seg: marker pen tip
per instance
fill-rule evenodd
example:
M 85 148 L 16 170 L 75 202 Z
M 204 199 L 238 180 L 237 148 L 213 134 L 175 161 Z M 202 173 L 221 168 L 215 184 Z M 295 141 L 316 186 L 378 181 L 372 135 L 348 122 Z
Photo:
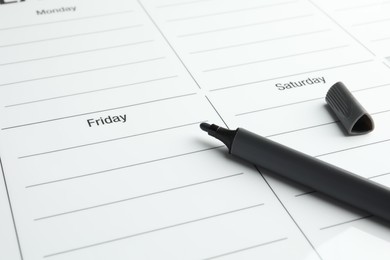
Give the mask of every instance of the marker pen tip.
M 200 127 L 203 131 L 208 132 L 210 128 L 211 125 L 207 123 L 204 123 L 204 122 L 200 124 Z

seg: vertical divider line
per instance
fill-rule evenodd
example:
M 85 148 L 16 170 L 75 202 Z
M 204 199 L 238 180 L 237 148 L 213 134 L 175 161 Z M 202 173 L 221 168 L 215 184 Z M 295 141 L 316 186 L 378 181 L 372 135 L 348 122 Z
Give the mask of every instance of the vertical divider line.
M 330 15 L 321 8 L 316 4 L 312 1 L 314 0 L 308 0 L 308 2 L 312 5 L 327 17 L 335 24 L 360 45 L 375 57 L 376 57 L 376 54 L 372 51 L 359 40 L 354 36 L 347 30 L 341 25 Z
M 226 127 L 226 128 L 230 129 L 226 122 L 225 121 L 222 117 L 221 115 L 210 100 L 207 96 L 206 94 L 205 97 L 215 111 Z
M 195 78 L 177 52 L 162 31 L 150 14 L 146 9 L 144 5 L 142 4 L 141 0 L 137 0 L 138 3 L 144 11 L 161 35 L 170 48 L 183 66 L 186 70 L 197 86 L 198 86 L 199 90 L 203 90 L 202 88 Z M 229 128 L 225 121 L 207 96 L 205 95 L 206 98 L 219 117 L 227 128 Z
M 387 63 L 387 62 L 384 61 L 383 63 L 386 67 L 390 69 L 390 67 Z M 389 61 L 390 61 L 390 60 L 389 59 Z
M 274 190 L 270 184 L 264 176 L 260 170 L 255 164 L 254 166 L 255 168 L 268 186 L 269 188 L 277 199 L 286 212 L 294 223 L 306 240 L 309 244 L 320 260 L 324 260 L 311 242 L 307 236 L 301 228 L 288 210 L 279 197 Z
M 3 177 L 4 185 L 5 185 L 5 189 L 7 196 L 9 206 L 12 219 L 15 233 L 18 247 L 20 256 L 20 259 L 23 260 L 23 254 L 21 248 L 20 241 L 17 229 L 14 215 L 13 211 L 10 197 L 6 179 L 4 170 L 1 158 L 1 155 L 0 157 L 0 169 L 2 173 Z
M 154 25 L 170 48 L 181 63 L 191 77 L 198 87 L 199 89 L 203 89 L 201 87 L 192 74 L 188 68 L 178 54 L 169 41 L 160 28 L 152 17 L 146 9 L 142 3 L 141 0 L 137 0 L 138 3 L 141 7 L 150 20 Z

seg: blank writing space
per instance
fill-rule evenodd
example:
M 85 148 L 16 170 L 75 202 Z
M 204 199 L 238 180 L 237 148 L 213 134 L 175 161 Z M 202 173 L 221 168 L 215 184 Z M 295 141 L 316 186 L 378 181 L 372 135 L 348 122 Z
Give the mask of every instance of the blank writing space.
M 21 106 L 36 103 L 43 102 L 51 100 L 68 98 L 71 97 L 75 96 L 88 94 L 97 92 L 113 90 L 115 89 L 122 88 L 130 87 L 132 86 L 145 84 L 157 81 L 163 81 L 176 78 L 179 76 L 177 75 L 171 75 L 173 76 L 168 76 L 157 78 L 142 81 L 136 82 L 120 85 L 102 88 L 92 90 L 69 94 L 59 96 L 55 96 L 47 98 L 37 100 L 27 101 L 20 103 L 12 104 L 4 106 L 7 107 L 5 108 L 10 107 Z
M 322 29 L 318 30 L 300 33 L 293 33 L 276 37 L 263 39 L 259 40 L 244 42 L 228 45 L 199 50 L 195 50 L 190 52 L 190 54 L 199 54 L 203 53 L 219 51 L 223 50 L 232 49 L 243 47 L 251 45 L 255 45 L 267 42 L 289 39 L 290 38 L 301 37 L 315 34 L 319 34 L 328 32 L 332 31 L 329 29 Z
M 12 62 L 4 63 L 0 64 L 0 66 L 3 66 L 15 64 L 28 62 L 32 62 L 42 60 L 60 58 L 60 57 L 76 55 L 80 54 L 97 52 L 102 51 L 113 49 L 126 47 L 136 45 L 140 45 L 153 42 L 153 40 L 144 40 L 146 41 L 141 41 L 128 43 L 119 45 L 109 46 L 101 48 L 84 50 L 82 51 L 63 53 L 50 56 L 40 57 L 32 59 L 14 61 Z
M 107 31 L 122 27 L 122 28 L 126 27 L 143 26 L 139 14 L 135 13 L 132 15 L 125 13 L 108 16 L 103 16 L 96 19 L 89 19 L 77 21 L 71 21 L 61 24 L 60 31 L 58 25 L 59 24 L 48 24 L 36 27 L 30 27 L 11 30 L 0 31 L 2 37 L 0 40 L 0 45 L 1 47 L 16 45 L 37 41 L 44 41 L 47 39 L 52 39 L 68 37 L 73 37 L 70 35 L 78 35 L 89 34 L 98 31 Z M 25 40 L 29 38 L 29 42 Z
M 182 44 L 180 45 L 184 52 L 191 54 L 193 59 L 210 57 L 211 54 L 216 55 L 225 53 L 234 54 L 234 50 L 238 54 L 244 55 L 248 52 L 254 52 L 254 54 L 265 53 L 258 50 L 264 46 L 269 46 L 274 53 L 277 50 L 284 50 L 293 46 L 302 47 L 301 51 L 308 50 L 303 46 L 316 46 L 319 48 L 335 44 L 340 44 L 340 40 L 346 38 L 335 30 L 329 24 L 327 20 L 321 18 L 313 20 L 313 15 L 298 19 L 292 19 L 256 26 L 244 27 L 240 29 L 229 31 L 222 31 L 218 33 L 206 34 L 185 38 L 179 40 Z M 270 17 L 269 20 L 274 20 L 276 17 Z M 316 44 L 309 45 L 312 40 Z M 271 46 L 274 42 L 276 44 L 274 48 Z M 324 37 L 326 41 L 320 41 Z M 192 26 L 198 28 L 197 24 Z M 240 21 L 235 23 L 242 23 L 241 19 Z M 297 44 L 294 42 L 301 41 Z M 310 32 L 313 34 L 311 37 Z M 199 62 L 201 65 L 203 62 Z
M 65 75 L 70 75 L 90 71 L 113 67 L 121 66 L 121 64 L 135 64 L 154 59 L 156 57 L 165 58 L 165 52 L 163 46 L 148 42 L 152 40 L 139 40 L 135 39 L 124 44 L 107 47 L 72 53 L 50 57 L 42 59 L 38 58 L 33 60 L 34 69 L 31 69 L 31 64 L 27 62 L 19 62 L 5 66 L 0 66 L 0 70 L 3 75 L 1 86 L 15 84 Z M 23 71 L 16 77 L 12 72 L 16 70 Z
M 0 48 L 3 48 L 16 46 L 43 42 L 60 40 L 70 38 L 79 37 L 88 35 L 99 34 L 116 31 L 121 31 L 144 26 L 141 24 L 133 24 L 135 25 L 124 26 L 102 30 L 95 30 L 87 32 L 85 32 L 77 34 L 71 34 L 60 36 L 53 37 L 27 41 L 8 44 L 4 44 L 0 45 Z
M 223 40 L 226 40 L 225 36 L 230 34 L 230 39 L 237 37 L 236 39 L 245 39 L 241 34 L 241 30 L 248 30 L 253 33 L 259 28 L 265 28 L 267 25 L 281 23 L 313 15 L 304 3 L 297 1 L 282 0 L 280 1 L 269 1 L 260 3 L 256 3 L 251 1 L 242 1 L 238 4 L 233 1 L 227 1 L 222 7 L 217 3 L 213 4 L 198 6 L 192 9 L 184 8 L 176 14 L 173 12 L 159 12 L 157 17 L 161 17 L 161 22 L 165 22 L 167 26 L 172 27 L 172 32 L 177 35 L 181 42 L 188 40 L 188 46 L 197 46 L 189 42 L 198 40 L 200 46 L 209 43 L 213 44 L 219 42 L 213 40 L 221 36 Z
M 53 75 L 39 77 L 22 80 L 4 83 L 0 84 L 0 88 L 2 86 L 6 86 L 23 83 L 40 80 L 48 79 L 52 78 L 63 77 L 78 74 L 86 73 L 95 71 L 99 71 L 103 70 L 112 69 L 120 67 L 133 65 L 143 63 L 152 62 L 162 60 L 166 58 L 167 57 L 162 56 L 160 57 L 156 57 L 147 59 L 143 59 L 124 63 L 107 66 L 93 68 L 84 70 L 76 71 L 65 73 Z
M 206 216 L 201 218 L 189 220 L 184 222 L 177 223 L 173 225 L 165 226 L 156 229 L 150 230 L 115 238 L 108 240 L 103 241 L 96 243 L 86 245 L 58 252 L 51 253 L 44 256 L 45 258 L 52 257 L 57 255 L 66 254 L 77 251 L 82 250 L 88 249 L 99 246 L 103 246 L 103 245 L 117 242 L 123 240 L 131 239 L 136 237 L 150 234 L 156 232 L 164 231 L 165 230 L 193 224 L 199 222 L 210 220 L 214 218 L 224 217 L 224 216 L 237 213 L 242 211 L 246 211 L 265 205 L 263 204 L 257 204 L 247 207 L 239 208 L 234 210 L 222 212 L 218 214 Z
M 37 112 L 30 116 L 29 121 L 44 121 L 51 118 L 63 117 L 72 114 L 79 114 L 85 111 L 98 111 L 105 108 L 125 106 L 134 103 L 140 103 L 174 96 L 178 96 L 193 93 L 195 84 L 189 77 L 185 76 L 177 65 L 172 59 L 160 59 L 144 62 L 97 70 L 60 77 L 55 77 L 15 84 L 10 87 L 3 87 L 7 89 L 1 97 L 2 103 L 7 106 L 7 115 L 3 125 L 18 125 L 26 123 L 25 119 L 15 115 L 26 113 L 34 108 Z M 48 110 L 48 106 L 53 107 Z
M 311 54 L 317 53 L 330 51 L 338 49 L 343 49 L 349 47 L 349 45 L 339 45 L 341 46 L 336 46 L 327 48 L 309 51 L 304 52 L 300 53 L 296 53 L 288 55 L 281 56 L 260 60 L 246 62 L 244 63 L 234 64 L 203 70 L 203 72 L 210 72 L 235 68 L 238 67 L 256 64 L 266 62 L 278 60 L 301 56 Z
M 201 53 L 197 55 L 192 55 L 195 61 L 199 63 L 199 66 L 203 66 L 202 72 L 212 72 L 222 70 L 233 69 L 242 66 L 254 65 L 266 62 L 279 61 L 283 62 L 283 59 L 292 58 L 298 59 L 306 55 L 308 57 L 313 54 L 340 49 L 353 48 L 345 37 L 338 32 L 333 30 L 320 28 L 309 32 L 306 29 L 295 29 L 288 30 L 281 30 L 267 34 L 256 34 L 258 39 L 265 39 L 248 43 L 251 44 L 244 44 L 232 45 L 233 47 L 219 49 Z M 253 39 L 256 37 L 248 37 L 248 39 Z
M 52 184 L 67 181 L 78 179 L 80 178 L 91 177 L 95 175 L 105 174 L 114 172 L 125 169 L 143 165 L 150 164 L 154 164 L 154 163 L 186 156 L 193 155 L 197 153 L 200 153 L 205 152 L 210 150 L 219 149 L 225 146 L 219 146 L 217 147 L 207 148 L 205 149 L 193 151 L 191 152 L 178 154 L 147 161 L 145 161 L 133 164 L 126 165 L 108 169 L 105 169 L 100 171 L 88 173 L 70 177 L 43 182 L 39 183 L 37 183 L 26 186 L 26 188 L 30 188 Z
M 232 193 L 233 198 L 239 198 L 230 190 L 229 185 L 238 185 L 247 189 L 248 185 L 241 186 L 241 181 L 247 183 L 251 179 L 259 177 L 248 168 L 233 162 L 227 162 L 223 165 L 219 164 L 214 165 L 216 160 L 220 160 L 220 152 L 216 149 L 208 149 L 152 162 L 124 167 L 86 178 L 78 178 L 66 181 L 49 183 L 27 188 L 28 202 L 34 209 L 30 217 L 41 220 L 78 212 L 82 215 L 77 214 L 58 219 L 58 221 L 66 221 L 70 218 L 75 219 L 82 217 L 88 218 L 89 214 L 109 213 L 113 210 L 121 209 L 125 210 L 135 203 L 141 205 L 145 205 L 161 196 L 166 196 L 174 198 L 184 198 L 174 193 L 169 195 L 164 193 L 173 192 L 178 192 L 182 195 L 185 190 L 192 188 L 195 194 L 206 190 L 199 190 L 194 186 L 205 185 L 217 185 L 209 188 L 209 190 L 221 189 L 224 184 L 228 185 L 226 192 Z M 91 209 L 97 209 L 90 212 L 82 213 Z M 244 171 L 251 176 L 243 176 Z M 89 193 L 84 193 L 87 186 Z M 228 199 L 224 194 L 220 197 Z M 115 192 L 110 188 L 115 186 Z M 171 171 L 174 164 L 175 171 Z M 165 202 L 169 203 L 168 197 Z M 48 198 L 47 194 L 52 194 Z M 139 202 L 134 201 L 144 199 Z M 261 190 L 255 189 L 256 192 Z
M 97 199 L 92 196 L 84 197 L 85 190 L 80 189 L 74 190 L 70 182 L 66 186 L 74 192 L 79 193 L 79 199 L 69 201 L 65 194 L 69 193 L 65 188 L 58 190 L 66 192 L 61 194 L 54 193 L 54 198 L 43 198 L 40 202 L 35 200 L 34 205 L 41 203 L 40 210 L 35 212 L 34 216 L 44 216 L 48 213 L 57 213 L 96 205 L 96 207 L 37 221 L 35 225 L 46 230 L 43 239 L 51 239 L 55 248 L 49 251 L 60 251 L 65 248 L 72 248 L 113 238 L 142 233 L 149 230 L 158 230 L 162 227 L 170 226 L 213 215 L 218 215 L 222 212 L 229 212 L 258 205 L 267 205 L 271 197 L 267 190 L 262 189 L 266 185 L 254 174 L 233 172 L 225 167 L 225 174 L 222 168 L 217 176 L 211 171 L 207 170 L 209 174 L 205 174 L 195 182 L 191 181 L 194 177 L 189 174 L 188 179 L 180 177 L 180 172 L 172 173 L 160 172 L 155 174 L 163 175 L 158 183 L 151 179 L 145 178 L 139 168 L 128 173 L 128 177 L 134 179 L 129 184 L 126 196 L 116 196 L 117 191 L 112 191 L 112 183 L 99 183 L 102 188 L 97 194 Z M 259 220 L 263 218 L 268 221 L 268 214 L 279 208 L 271 206 L 263 216 L 259 214 L 255 219 Z M 79 240 L 70 239 L 63 243 L 63 239 L 73 237 L 81 232 L 87 235 Z M 74 229 L 68 229 L 66 223 L 73 223 Z M 117 201 L 131 197 L 138 197 L 121 202 Z M 277 216 L 277 223 L 278 227 L 282 223 Z M 276 234 L 285 230 L 277 228 Z M 108 205 L 101 205 L 101 203 L 115 202 Z M 193 169 L 188 169 L 193 174 L 197 174 Z M 44 195 L 46 187 L 39 194 Z M 138 183 L 139 189 L 134 190 Z M 28 191 L 33 195 L 35 191 Z M 181 182 L 176 182 L 178 177 Z M 145 181 L 150 185 L 144 185 Z M 279 218 L 284 220 L 283 215 Z M 207 233 L 207 229 L 202 230 Z M 131 243 L 136 241 L 127 241 Z
M 84 34 L 71 37 L 60 38 L 47 41 L 37 41 L 26 44 L 12 46 L 8 47 L 0 48 L 0 54 L 3 58 L 0 64 L 9 64 L 27 61 L 33 61 L 41 59 L 46 59 L 55 58 L 60 55 L 65 56 L 69 54 L 74 54 L 81 53 L 85 51 L 96 50 L 118 46 L 124 46 L 128 44 L 152 40 L 156 41 L 155 35 L 145 33 L 145 26 L 127 26 L 125 27 L 121 24 L 111 30 L 101 30 L 98 28 L 90 28 L 91 34 Z M 75 33 L 71 33 L 68 35 L 72 35 Z
M 144 194 L 128 198 L 125 198 L 120 200 L 108 202 L 83 208 L 71 210 L 71 211 L 62 212 L 54 214 L 48 216 L 38 217 L 33 220 L 38 221 L 61 216 L 69 214 L 71 214 L 83 211 L 90 210 L 97 208 L 104 207 L 129 201 L 146 197 L 151 196 L 157 196 L 162 193 L 174 191 L 191 187 L 208 183 L 212 182 L 221 181 L 227 178 L 237 177 L 243 174 L 244 173 L 238 173 L 236 174 L 230 175 L 214 179 L 205 180 L 201 182 L 193 183 L 181 186 L 169 188 L 169 189 L 162 190 L 156 191 L 146 194 Z
M 258 10 L 256 9 L 261 9 L 269 7 L 280 6 L 284 6 L 292 3 L 296 3 L 297 1 L 295 0 L 293 1 L 287 1 L 276 3 L 266 4 L 253 6 L 244 8 L 240 8 L 223 11 L 217 12 L 208 13 L 204 14 L 200 14 L 188 16 L 183 16 L 176 18 L 172 18 L 165 21 L 170 22 L 176 22 L 188 20 L 199 19 L 209 17 L 213 17 L 217 16 L 224 15 L 247 12 L 254 11 Z
M 191 33 L 181 34 L 176 37 L 183 38 L 197 36 L 207 34 L 212 34 L 222 32 L 228 32 L 236 30 L 239 30 L 243 28 L 246 28 L 258 26 L 275 23 L 289 21 L 289 20 L 306 18 L 312 16 L 312 14 L 303 14 L 305 15 L 294 16 L 283 18 L 276 19 L 265 21 L 251 23 L 232 26 L 228 27 L 224 27 L 216 29 L 210 30 L 200 31 Z
M 304 256 L 308 249 L 301 236 L 291 225 L 285 214 L 280 211 L 278 207 L 274 207 L 268 203 L 260 204 L 254 200 L 247 203 L 233 199 L 232 203 L 220 201 L 226 206 L 220 207 L 217 201 L 224 198 L 222 196 L 217 200 L 209 193 L 210 199 L 199 205 L 191 203 L 194 208 L 189 211 L 197 210 L 202 211 L 187 215 L 186 208 L 178 208 L 171 213 L 167 210 L 158 215 L 152 216 L 148 214 L 141 223 L 135 222 L 131 215 L 139 213 L 135 211 L 127 218 L 127 223 L 123 223 L 122 228 L 119 232 L 93 233 L 76 241 L 71 241 L 61 244 L 56 243 L 54 238 L 51 248 L 46 251 L 48 257 L 59 252 L 64 255 L 56 255 L 60 259 L 72 258 L 89 259 L 93 255 L 99 255 L 101 259 L 107 259 L 113 251 L 122 256 L 133 259 L 139 259 L 147 253 L 150 259 L 185 259 L 190 258 L 203 259 L 233 252 L 242 249 L 249 249 L 241 252 L 236 256 L 243 256 L 243 260 L 247 256 L 265 258 L 276 255 L 278 259 L 284 259 L 283 255 L 295 259 L 301 259 L 297 256 Z M 151 252 L 149 246 L 159 244 Z M 275 249 L 280 247 L 284 248 L 277 253 Z M 50 228 L 51 220 L 46 222 Z M 223 191 L 224 195 L 227 191 L 225 186 Z M 253 246 L 263 244 L 265 246 L 255 247 Z M 197 189 L 205 186 L 203 185 L 195 188 Z M 144 206 L 147 211 L 147 202 Z M 279 238 L 281 243 L 276 243 Z M 46 221 L 36 223 L 42 224 Z M 144 225 L 149 221 L 149 225 Z M 199 195 L 206 198 L 203 194 Z
M 79 73 L 107 68 L 125 66 L 124 64 L 136 64 L 144 62 L 152 61 L 159 58 L 161 59 L 165 58 L 166 54 L 162 48 L 156 43 L 152 43 L 148 44 L 144 43 L 140 44 L 128 44 L 111 48 L 105 48 L 94 51 L 90 51 L 79 53 L 76 55 L 62 55 L 53 59 L 41 59 L 35 60 L 33 64 L 23 62 L 0 67 L 0 73 L 7 75 L 2 78 L 2 82 L 11 82 L 9 83 L 14 84 L 64 75 L 70 75 Z M 11 75 L 14 70 L 24 71 L 17 76 Z M 31 69 L 32 66 L 38 68 L 34 69 Z

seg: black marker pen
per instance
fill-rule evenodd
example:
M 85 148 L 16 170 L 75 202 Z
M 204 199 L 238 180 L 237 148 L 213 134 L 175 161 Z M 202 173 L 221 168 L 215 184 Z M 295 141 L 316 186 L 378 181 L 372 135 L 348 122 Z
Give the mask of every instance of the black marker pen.
M 390 221 L 390 189 L 386 187 L 318 159 L 292 149 L 260 136 L 241 128 L 234 130 L 229 130 L 213 124 L 201 123 L 200 127 L 204 131 L 223 142 L 229 148 L 229 153 L 275 173 L 321 192 L 341 201 L 349 204 L 381 218 Z

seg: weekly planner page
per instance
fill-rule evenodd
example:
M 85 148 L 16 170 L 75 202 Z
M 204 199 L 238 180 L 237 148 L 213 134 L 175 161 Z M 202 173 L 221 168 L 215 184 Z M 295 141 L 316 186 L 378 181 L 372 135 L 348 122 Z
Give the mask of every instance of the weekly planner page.
M 256 133 L 389 187 L 390 183 L 390 165 L 388 161 L 390 146 L 390 50 L 389 45 L 390 1 L 254 0 L 141 0 L 137 1 L 41 0 L 10 1 L 2 0 L 0 4 L 0 152 L 2 177 L 0 181 L 0 259 L 267 259 L 390 259 L 390 223 L 278 176 L 273 173 L 229 156 L 226 147 L 200 130 L 200 122 L 214 123 L 232 129 L 243 127 Z M 341 80 L 374 118 L 375 130 L 367 135 L 347 136 L 340 123 L 327 106 L 324 98 L 329 88 Z

